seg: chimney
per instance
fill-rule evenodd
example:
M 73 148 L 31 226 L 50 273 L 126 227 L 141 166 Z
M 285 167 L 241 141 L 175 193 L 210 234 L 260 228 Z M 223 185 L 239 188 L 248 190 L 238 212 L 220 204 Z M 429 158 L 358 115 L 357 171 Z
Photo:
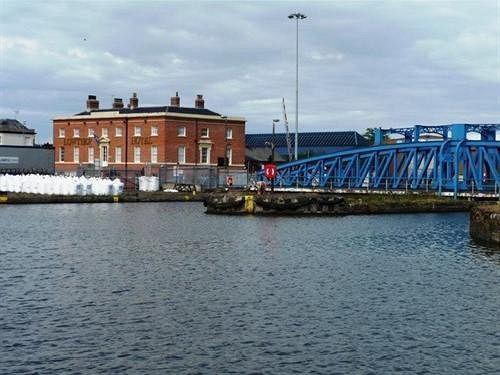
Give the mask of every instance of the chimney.
M 178 96 L 178 92 L 176 92 L 175 96 L 171 97 L 171 104 L 169 104 L 173 107 L 180 107 L 180 97 Z
M 88 95 L 88 99 L 86 103 L 88 113 L 89 112 L 100 109 L 99 108 L 99 101 L 97 100 L 95 95 Z
M 195 108 L 199 109 L 203 109 L 204 107 L 204 102 L 203 95 L 199 94 L 198 94 L 195 101 Z
M 139 101 L 137 97 L 137 93 L 133 93 L 132 97 L 129 99 L 129 103 L 128 108 L 133 109 L 139 108 L 138 107 L 138 101 Z
M 120 98 L 114 98 L 114 101 L 112 105 L 112 109 L 122 109 L 124 107 L 123 102 L 124 101 Z

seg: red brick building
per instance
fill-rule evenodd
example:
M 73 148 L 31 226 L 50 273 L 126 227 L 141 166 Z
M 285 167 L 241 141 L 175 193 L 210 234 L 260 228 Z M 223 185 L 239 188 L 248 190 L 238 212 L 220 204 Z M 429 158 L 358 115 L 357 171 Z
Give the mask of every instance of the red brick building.
M 86 111 L 70 116 L 58 116 L 53 119 L 53 136 L 55 152 L 55 168 L 57 172 L 72 172 L 82 167 L 99 163 L 101 167 L 119 170 L 139 171 L 149 164 L 152 168 L 169 165 L 214 167 L 223 165 L 227 161 L 229 169 L 243 169 L 245 165 L 245 119 L 240 117 L 226 117 L 205 108 L 203 96 L 198 94 L 193 107 L 181 107 L 178 94 L 171 98 L 170 106 L 140 107 L 138 96 L 134 93 L 125 109 L 122 99 L 115 98 L 111 109 L 99 109 L 99 102 L 95 96 L 88 95 Z

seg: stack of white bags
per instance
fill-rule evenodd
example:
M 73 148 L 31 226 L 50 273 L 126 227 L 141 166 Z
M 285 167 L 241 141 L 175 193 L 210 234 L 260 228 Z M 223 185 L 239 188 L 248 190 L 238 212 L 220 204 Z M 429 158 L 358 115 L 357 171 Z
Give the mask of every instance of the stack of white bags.
M 58 176 L 33 174 L 25 175 L 18 175 L 0 174 L 0 191 L 6 192 L 27 193 L 58 195 L 117 195 L 122 193 L 124 185 L 118 178 L 113 180 L 106 178 L 95 178 Z
M 159 177 L 153 176 L 143 176 L 139 177 L 139 190 L 142 191 L 158 191 L 159 189 Z

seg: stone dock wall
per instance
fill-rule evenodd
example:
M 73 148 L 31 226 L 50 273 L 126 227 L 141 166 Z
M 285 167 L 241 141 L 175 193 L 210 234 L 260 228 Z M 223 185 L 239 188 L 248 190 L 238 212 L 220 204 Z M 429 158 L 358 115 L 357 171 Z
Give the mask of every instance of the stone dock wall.
M 500 204 L 496 204 L 494 205 L 480 206 L 472 208 L 470 215 L 470 236 L 479 242 L 487 244 L 492 244 L 500 249 Z
M 257 195 L 256 194 L 211 194 L 205 199 L 206 213 L 211 214 L 226 214 L 283 215 L 342 215 L 400 213 L 438 212 L 467 212 L 478 203 L 466 200 L 458 200 L 430 195 L 361 195 L 350 194 L 340 195 L 307 193 L 309 194 L 286 194 L 280 193 Z

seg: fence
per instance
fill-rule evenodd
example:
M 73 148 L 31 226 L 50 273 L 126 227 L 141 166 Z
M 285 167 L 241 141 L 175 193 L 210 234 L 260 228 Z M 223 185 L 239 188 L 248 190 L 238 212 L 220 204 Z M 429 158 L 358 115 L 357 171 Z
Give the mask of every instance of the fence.
M 255 175 L 249 173 L 245 170 L 232 170 L 221 167 L 197 167 L 193 166 L 189 167 L 173 166 L 147 167 L 141 170 L 125 170 L 113 168 L 94 168 L 92 167 L 80 168 L 77 173 L 78 176 L 84 175 L 88 177 L 108 177 L 112 178 L 116 177 L 120 178 L 125 185 L 124 189 L 128 191 L 138 190 L 139 180 L 140 176 L 159 176 L 160 187 L 164 187 L 170 185 L 171 188 L 182 188 L 186 187 L 188 190 L 196 188 L 204 190 L 209 190 L 226 187 L 229 180 L 232 182 L 232 187 L 241 188 L 250 185 L 255 179 Z

